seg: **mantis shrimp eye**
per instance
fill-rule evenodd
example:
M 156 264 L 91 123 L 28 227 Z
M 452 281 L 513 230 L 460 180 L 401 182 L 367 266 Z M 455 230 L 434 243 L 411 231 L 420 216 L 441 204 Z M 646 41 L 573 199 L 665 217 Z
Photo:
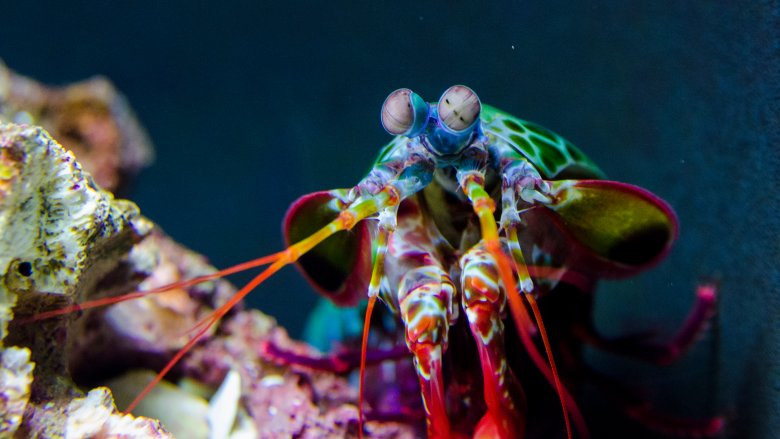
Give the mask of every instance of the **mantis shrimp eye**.
M 385 130 L 392 135 L 405 135 L 409 137 L 413 137 L 419 135 L 424 129 L 428 120 L 429 106 L 420 96 L 408 89 L 402 88 L 391 93 L 386 99 L 383 104 L 381 114 L 381 122 Z
M 468 87 L 461 85 L 457 85 L 451 87 L 444 92 L 438 102 L 438 115 L 439 119 L 445 127 L 457 133 L 471 128 L 477 120 L 481 111 L 481 104 L 476 94 Z

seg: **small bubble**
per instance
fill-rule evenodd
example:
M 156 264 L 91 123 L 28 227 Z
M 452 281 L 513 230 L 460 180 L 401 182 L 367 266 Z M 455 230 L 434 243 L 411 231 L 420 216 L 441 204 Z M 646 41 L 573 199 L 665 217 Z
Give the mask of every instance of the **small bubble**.
M 513 45 L 511 45 L 511 49 L 514 50 L 515 50 L 515 46 Z

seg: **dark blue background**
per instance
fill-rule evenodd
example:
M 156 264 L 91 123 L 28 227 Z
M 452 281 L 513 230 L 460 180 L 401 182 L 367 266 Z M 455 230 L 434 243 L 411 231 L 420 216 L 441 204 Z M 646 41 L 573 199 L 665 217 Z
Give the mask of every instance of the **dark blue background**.
M 654 1 L 644 3 L 609 0 L 593 2 L 497 2 L 478 6 L 468 2 L 329 2 L 317 7 L 306 4 L 263 5 L 254 1 L 107 2 L 59 1 L 4 2 L 0 30 L 0 55 L 12 69 L 49 83 L 67 83 L 98 73 L 108 76 L 125 93 L 157 146 L 157 164 L 142 174 L 132 195 L 144 212 L 178 240 L 204 254 L 221 267 L 280 249 L 279 225 L 287 205 L 299 195 L 319 189 L 351 186 L 363 175 L 387 137 L 378 124 L 379 107 L 387 93 L 403 85 L 434 101 L 446 87 L 459 82 L 473 87 L 484 101 L 560 132 L 588 153 L 612 178 L 644 186 L 669 201 L 678 211 L 682 226 L 681 240 L 668 260 L 657 269 L 632 281 L 606 284 L 598 299 L 599 326 L 610 333 L 648 327 L 665 331 L 683 319 L 698 280 L 713 276 L 723 281 L 721 299 L 713 330 L 681 365 L 659 371 L 595 354 L 591 360 L 652 390 L 664 407 L 686 413 L 723 413 L 730 417 L 730 437 L 771 437 L 780 428 L 780 322 L 780 235 L 778 231 L 778 149 L 780 145 L 780 6 L 777 1 L 703 2 Z M 275 316 L 296 334 L 316 296 L 291 268 L 253 294 L 250 303 Z

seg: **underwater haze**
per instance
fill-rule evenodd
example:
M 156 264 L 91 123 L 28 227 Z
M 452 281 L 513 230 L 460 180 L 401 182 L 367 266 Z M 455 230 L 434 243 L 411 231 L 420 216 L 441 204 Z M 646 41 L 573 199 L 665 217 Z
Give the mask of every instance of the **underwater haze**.
M 652 329 L 666 335 L 684 319 L 698 282 L 716 279 L 721 284 L 718 313 L 709 332 L 679 364 L 659 370 L 601 354 L 591 358 L 599 369 L 639 384 L 668 411 L 697 415 L 723 414 L 728 420 L 727 437 L 772 438 L 780 431 L 780 151 L 780 1 L 698 2 L 661 1 L 629 2 L 615 0 L 575 2 L 557 0 L 489 2 L 323 2 L 319 5 L 292 2 L 226 1 L 119 2 L 57 1 L 4 2 L 0 30 L 0 59 L 17 72 L 51 84 L 65 84 L 97 74 L 106 75 L 125 94 L 156 147 L 156 163 L 140 175 L 130 195 L 144 213 L 178 241 L 207 256 L 215 266 L 224 267 L 281 249 L 281 219 L 290 203 L 305 192 L 352 186 L 368 171 L 381 146 L 391 140 L 379 123 L 379 109 L 388 92 L 407 86 L 431 102 L 452 84 L 467 84 L 487 103 L 561 134 L 583 150 L 613 179 L 645 187 L 670 203 L 679 215 L 682 233 L 667 261 L 638 278 L 601 284 L 597 301 L 598 327 L 611 334 Z M 296 336 L 318 297 L 293 268 L 287 268 L 250 296 L 247 302 L 276 318 Z M 250 277 L 235 277 L 237 285 Z

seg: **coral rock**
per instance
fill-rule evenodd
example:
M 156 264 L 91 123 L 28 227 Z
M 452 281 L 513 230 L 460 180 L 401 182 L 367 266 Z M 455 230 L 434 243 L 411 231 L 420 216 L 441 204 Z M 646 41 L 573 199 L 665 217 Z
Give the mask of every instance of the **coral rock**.
M 30 396 L 30 387 L 32 380 L 33 364 L 29 362 L 30 352 L 27 348 L 11 348 L 3 349 L 0 356 L 0 438 L 12 435 L 19 427 Z
M 61 147 L 42 128 L 0 123 L 0 274 L 4 277 L 0 289 L 0 340 L 5 338 L 11 307 L 17 305 L 17 311 L 33 312 L 53 302 L 71 303 L 85 290 L 92 290 L 102 275 L 114 268 L 118 261 L 151 227 L 151 223 L 141 218 L 136 205 L 125 200 L 115 200 L 112 194 L 99 188 L 75 160 L 72 154 Z
M 34 124 L 42 126 L 65 147 L 73 152 L 87 171 L 91 173 L 100 186 L 116 193 L 122 193 L 132 178 L 153 160 L 153 149 L 146 133 L 137 121 L 125 99 L 108 80 L 102 77 L 96 77 L 64 87 L 48 87 L 12 71 L 0 61 L 0 121 Z
M 152 224 L 140 216 L 137 207 L 129 201 L 114 199 L 112 194 L 99 188 L 75 160 L 72 153 L 65 150 L 39 127 L 0 123 L 0 277 L 0 337 L 3 347 L 0 373 L 4 405 L 0 414 L 2 432 L 24 431 L 28 436 L 63 436 L 68 417 L 62 415 L 71 396 L 79 394 L 67 380 L 67 334 L 73 318 L 9 327 L 14 312 L 24 315 L 33 314 L 54 304 L 65 306 L 85 297 L 86 293 L 101 292 L 98 283 L 117 266 L 134 244 L 151 229 Z M 12 345 L 24 345 L 30 349 L 7 347 Z M 37 363 L 33 382 L 33 362 Z
M 51 301 L 74 301 L 81 291 L 94 288 L 101 275 L 114 267 L 118 261 L 151 227 L 151 223 L 141 218 L 137 207 L 129 201 L 114 199 L 112 194 L 99 188 L 75 160 L 72 153 L 65 150 L 41 128 L 20 125 L 0 123 L 0 273 L 4 277 L 0 288 L 0 316 L 0 339 L 4 339 L 11 309 L 15 304 L 21 311 L 34 311 Z
M 105 437 L 139 438 L 173 438 L 162 426 L 159 421 L 141 417 L 136 418 L 131 415 L 118 413 L 109 390 L 105 388 L 97 388 L 92 390 L 83 398 L 74 399 L 69 405 L 66 412 L 66 429 L 65 438 L 82 438 L 93 437 L 100 438 Z

